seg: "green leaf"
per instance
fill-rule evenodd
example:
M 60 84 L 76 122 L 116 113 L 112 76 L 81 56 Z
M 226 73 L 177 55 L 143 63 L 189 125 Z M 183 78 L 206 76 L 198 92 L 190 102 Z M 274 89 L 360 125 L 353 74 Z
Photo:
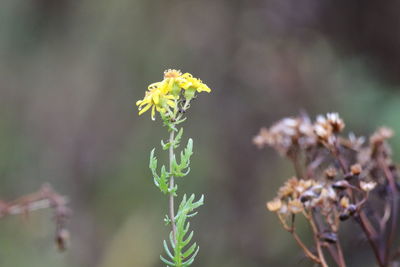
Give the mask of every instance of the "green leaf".
M 195 201 L 195 196 L 193 193 L 188 199 L 186 195 L 184 195 L 178 209 L 177 213 L 175 217 L 176 229 L 176 234 L 175 236 L 176 244 L 173 242 L 174 238 L 172 230 L 169 236 L 172 250 L 168 247 L 168 244 L 165 240 L 163 243 L 165 251 L 168 256 L 173 261 L 169 261 L 164 259 L 163 262 L 171 266 L 182 267 L 186 267 L 192 264 L 199 251 L 199 248 L 195 242 L 187 248 L 192 239 L 193 235 L 193 231 L 189 232 L 190 224 L 187 220 L 189 215 L 193 216 L 196 212 L 193 211 L 204 204 L 204 196 L 202 195 L 199 200 Z
M 189 168 L 190 163 L 190 159 L 193 154 L 193 141 L 190 137 L 186 146 L 186 147 L 180 154 L 180 162 L 178 165 L 176 157 L 174 156 L 172 160 L 172 170 L 171 172 L 173 176 L 179 177 L 183 177 L 187 175 L 190 171 L 190 166 Z
M 164 144 L 163 140 L 161 140 L 161 145 L 163 150 L 168 150 L 171 145 L 169 142 L 165 143 Z
M 162 193 L 166 194 L 169 192 L 168 185 L 168 179 L 170 176 L 169 172 L 166 171 L 166 167 L 163 165 L 161 168 L 161 172 L 159 176 L 157 172 L 157 167 L 158 163 L 157 159 L 154 155 L 154 153 L 155 149 L 153 149 L 150 154 L 150 160 L 149 167 L 152 173 L 153 177 L 154 184 L 159 188 Z
M 164 240 L 163 242 L 164 248 L 168 256 L 172 259 L 174 259 L 174 257 L 170 251 L 168 247 L 168 245 L 166 241 Z
M 195 250 L 197 246 L 196 242 L 195 244 L 194 242 L 190 247 L 189 249 L 188 249 L 182 254 L 183 258 L 186 258 L 190 256 Z
M 193 236 L 194 232 L 195 231 L 191 231 L 189 235 L 186 239 L 186 241 L 185 239 L 182 243 L 183 247 L 184 247 L 189 244 Z
M 181 139 L 183 134 L 183 128 L 181 128 L 177 134 L 174 141 L 174 148 L 178 148 L 180 144 Z
M 162 256 L 160 254 L 160 259 L 166 264 L 169 266 L 167 267 L 172 266 L 176 266 L 175 263 L 172 262 L 167 260 Z
M 194 260 L 198 253 L 200 248 L 199 247 L 198 245 L 197 248 L 195 252 L 187 261 L 182 263 L 182 267 L 185 267 L 191 265 L 194 261 Z

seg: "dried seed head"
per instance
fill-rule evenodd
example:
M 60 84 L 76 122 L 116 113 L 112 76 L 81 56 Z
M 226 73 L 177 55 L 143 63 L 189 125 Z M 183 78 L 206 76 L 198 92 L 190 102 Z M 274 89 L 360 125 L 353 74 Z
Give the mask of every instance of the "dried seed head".
M 340 199 L 340 203 L 339 203 L 342 208 L 347 209 L 349 207 L 350 203 L 349 198 L 345 196 Z
M 316 124 L 314 127 L 314 132 L 320 140 L 327 141 L 331 135 L 332 133 L 330 128 L 324 127 L 324 125 L 320 124 Z
M 339 190 L 343 190 L 349 187 L 349 183 L 345 180 L 340 180 L 338 181 L 333 184 L 332 185 L 333 188 Z
M 262 128 L 257 136 L 253 140 L 254 144 L 261 148 L 265 145 L 271 146 L 275 149 L 282 155 L 287 155 L 288 151 L 295 146 L 304 149 L 316 144 L 316 139 L 313 133 L 313 127 L 309 119 L 305 117 L 297 117 L 293 118 L 289 117 L 290 118 L 285 118 L 279 121 L 273 125 L 268 129 Z
M 359 164 L 355 164 L 351 166 L 351 174 L 357 176 L 361 173 L 362 170 L 362 166 Z
M 282 201 L 279 199 L 277 198 L 273 200 L 268 202 L 267 203 L 266 205 L 268 210 L 272 212 L 275 212 L 280 210 L 282 206 Z
M 58 231 L 57 230 L 56 240 L 56 244 L 59 250 L 61 251 L 65 251 L 68 247 L 70 238 L 70 234 L 69 231 L 63 228 Z
M 321 234 L 320 239 L 323 241 L 333 244 L 337 242 L 338 240 L 337 234 L 332 232 L 325 232 Z
M 269 137 L 270 139 L 269 133 L 267 129 L 263 127 L 262 129 L 261 127 L 259 134 L 253 138 L 253 144 L 254 144 L 260 149 L 264 147 L 264 146 L 268 144 Z
M 302 194 L 301 193 L 300 200 L 303 203 L 308 201 L 314 198 L 318 197 L 318 195 L 314 192 L 312 190 L 308 190 Z
M 350 132 L 347 139 L 345 138 L 340 138 L 340 144 L 344 146 L 355 151 L 357 151 L 361 148 L 365 141 L 365 137 L 362 136 L 358 137 L 352 132 Z
M 338 113 L 327 113 L 326 118 L 327 116 L 327 123 L 329 123 L 332 128 L 332 131 L 336 133 L 338 133 L 342 131 L 344 129 L 345 125 L 342 119 L 340 118 Z
M 325 174 L 326 178 L 330 180 L 334 179 L 337 175 L 337 170 L 334 168 L 331 167 L 325 170 Z
M 349 215 L 353 216 L 357 210 L 357 209 L 356 205 L 352 204 L 350 204 L 347 209 L 349 213 Z
M 381 127 L 370 137 L 370 141 L 371 145 L 376 146 L 376 145 L 381 143 L 390 138 L 393 137 L 394 133 L 392 129 L 385 127 Z
M 302 212 L 303 208 L 303 204 L 297 199 L 293 199 L 295 200 L 290 200 L 288 203 L 288 208 L 290 212 L 294 214 Z
M 373 181 L 368 182 L 360 181 L 360 187 L 363 191 L 367 192 L 371 191 L 376 187 L 377 183 Z

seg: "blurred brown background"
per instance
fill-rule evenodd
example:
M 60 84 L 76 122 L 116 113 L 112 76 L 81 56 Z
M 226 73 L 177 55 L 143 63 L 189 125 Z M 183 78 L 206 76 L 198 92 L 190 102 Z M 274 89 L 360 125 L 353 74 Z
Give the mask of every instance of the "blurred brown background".
M 184 137 L 193 137 L 195 142 L 192 172 L 181 185 L 182 191 L 206 194 L 206 203 L 193 221 L 195 238 L 202 248 L 194 266 L 242 267 L 310 265 L 287 233 L 281 228 L 275 216 L 265 210 L 265 201 L 272 199 L 280 183 L 293 174 L 291 166 L 270 150 L 259 151 L 250 141 L 261 126 L 267 126 L 284 116 L 294 115 L 303 109 L 313 115 L 337 110 L 345 120 L 347 127 L 358 134 L 367 134 L 376 127 L 385 124 L 400 132 L 400 93 L 400 31 L 399 1 L 345 0 L 251 0 L 172 0 L 168 1 L 122 0 L 91 0 L 79 1 L 57 0 L 1 0 L 0 7 L 0 190 L 2 198 L 8 200 L 37 189 L 43 182 L 49 182 L 61 193 L 69 196 L 74 213 L 69 225 L 72 234 L 71 247 L 65 254 L 57 253 L 52 242 L 54 227 L 51 221 L 51 212 L 44 211 L 31 215 L 27 221 L 20 217 L 6 218 L 0 222 L 0 266 L 146 267 L 163 266 L 158 258 L 169 229 L 161 222 L 168 207 L 166 198 L 154 187 L 148 166 L 149 151 L 167 135 L 159 120 L 153 124 L 149 114 L 138 117 L 135 102 L 142 97 L 149 83 L 161 80 L 164 69 L 177 68 L 201 78 L 214 90 L 211 94 L 202 94 L 192 106 Z M 347 234 L 345 250 L 351 266 L 372 266 L 373 258 L 366 243 L 358 235 Z M 393 144 L 399 160 L 400 138 L 395 138 Z M 348 229 L 355 229 L 349 221 Z

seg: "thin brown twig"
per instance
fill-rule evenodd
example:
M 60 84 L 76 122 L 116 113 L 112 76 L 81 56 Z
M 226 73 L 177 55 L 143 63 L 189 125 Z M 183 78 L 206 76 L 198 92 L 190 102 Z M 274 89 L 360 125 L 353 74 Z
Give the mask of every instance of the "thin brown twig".
M 307 247 L 302 241 L 301 239 L 297 234 L 294 227 L 289 227 L 286 223 L 284 218 L 279 214 L 278 213 L 278 217 L 284 229 L 291 233 L 293 237 L 297 243 L 303 250 L 306 256 L 308 257 L 315 262 L 319 264 L 321 264 L 321 260 L 310 251 Z
M 377 245 L 375 241 L 377 236 L 377 232 L 376 231 L 365 214 L 363 210 L 359 209 L 359 220 L 357 220 L 365 234 L 369 243 L 373 250 L 377 261 L 379 266 L 384 266 L 381 258 L 381 254 Z M 347 167 L 341 155 L 338 142 L 335 142 L 333 151 L 331 150 L 332 154 L 336 157 L 343 172 L 343 174 L 347 174 Z M 351 191 L 349 196 L 353 197 L 353 195 Z
M 346 267 L 345 259 L 344 258 L 343 251 L 342 249 L 339 241 L 336 242 L 336 247 L 338 255 L 339 261 L 339 266 L 344 267 Z
M 328 266 L 325 259 L 321 244 L 319 237 L 319 231 L 312 214 L 307 214 L 307 212 L 303 210 L 303 213 L 304 215 L 307 219 L 312 229 L 313 233 L 314 241 L 317 249 L 318 255 L 319 258 L 321 262 L 320 264 L 324 267 L 328 267 Z
M 52 189 L 49 185 L 45 184 L 39 191 L 21 197 L 11 202 L 0 201 L 0 218 L 4 218 L 6 216 L 23 214 L 25 215 L 29 215 L 29 213 L 40 209 L 53 208 L 55 213 L 54 218 L 56 225 L 56 236 L 55 241 L 60 251 L 65 250 L 68 244 L 69 238 L 69 233 L 66 229 L 66 221 L 70 214 L 70 210 L 66 206 L 67 202 L 68 202 L 66 198 L 60 195 Z
M 294 150 L 288 155 L 291 160 L 293 164 L 296 175 L 299 179 L 302 178 L 303 178 L 303 173 L 299 160 L 299 148 L 297 147 L 293 149 Z
M 390 260 L 390 252 L 393 245 L 394 239 L 396 235 L 397 230 L 398 210 L 398 192 L 392 172 L 389 170 L 388 166 L 384 162 L 382 158 L 382 153 L 380 153 L 380 157 L 378 159 L 378 163 L 383 170 L 384 174 L 388 181 L 390 190 L 392 204 L 391 207 L 391 227 L 387 237 L 386 244 L 385 243 L 384 265 L 388 265 Z

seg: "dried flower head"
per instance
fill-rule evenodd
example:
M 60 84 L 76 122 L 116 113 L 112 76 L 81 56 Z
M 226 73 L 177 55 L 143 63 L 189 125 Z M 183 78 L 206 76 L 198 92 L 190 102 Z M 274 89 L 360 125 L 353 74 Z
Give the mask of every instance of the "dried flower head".
M 340 143 L 345 147 L 354 150 L 354 151 L 358 151 L 362 146 L 365 142 L 365 137 L 361 136 L 357 137 L 353 132 L 350 132 L 348 136 L 348 138 L 340 138 Z
M 361 165 L 357 163 L 357 164 L 352 165 L 351 168 L 351 173 L 352 175 L 356 175 L 356 176 L 360 174 L 362 170 L 362 166 Z
M 278 198 L 277 198 L 273 200 L 268 202 L 267 203 L 266 205 L 268 210 L 274 212 L 279 211 L 282 206 L 282 201 Z
M 328 124 L 332 127 L 332 131 L 336 133 L 338 133 L 342 131 L 344 129 L 345 125 L 342 119 L 340 118 L 338 113 L 327 113 L 326 118 Z
M 392 137 L 393 137 L 394 133 L 393 130 L 387 127 L 380 127 L 370 138 L 370 143 L 374 146 L 383 142 Z
M 355 222 L 360 225 L 360 233 L 363 233 L 370 244 L 379 266 L 390 266 L 390 256 L 396 251 L 395 242 L 398 233 L 396 225 L 400 216 L 398 205 L 400 200 L 400 175 L 391 158 L 391 147 L 386 141 L 393 136 L 393 131 L 385 127 L 378 129 L 370 138 L 370 144 L 365 144 L 365 137 L 357 137 L 352 132 L 346 138 L 340 135 L 346 125 L 337 113 L 329 113 L 325 116 L 319 115 L 314 123 L 302 117 L 286 118 L 276 123 L 269 129 L 261 128 L 259 135 L 252 141 L 259 147 L 266 145 L 272 146 L 282 155 L 287 156 L 292 162 L 296 175 L 308 179 L 299 179 L 295 177 L 288 180 L 279 188 L 276 198 L 267 204 L 269 210 L 275 212 L 284 228 L 291 234 L 307 256 L 317 264 L 328 267 L 323 255 L 322 246 L 327 247 L 327 251 L 339 266 L 346 266 L 344 257 L 340 255 L 340 242 L 337 234 L 343 221 L 353 217 Z M 302 241 L 295 231 L 295 219 L 299 216 L 292 216 L 298 213 L 302 214 L 309 223 L 313 231 L 314 242 L 313 246 L 317 248 L 317 252 L 312 252 Z M 379 185 L 379 191 L 374 189 Z
M 350 201 L 348 197 L 345 196 L 341 198 L 340 201 L 340 206 L 345 209 L 347 209 L 349 207 L 350 203 Z
M 262 129 L 261 127 L 259 134 L 253 138 L 253 144 L 254 144 L 260 149 L 264 147 L 267 143 L 268 137 L 269 139 L 269 135 L 268 128 L 267 130 L 264 126 Z
M 375 187 L 376 187 L 377 183 L 373 181 L 368 182 L 362 181 L 360 181 L 360 187 L 363 191 L 368 192 L 372 191 Z
M 299 117 L 295 118 L 285 118 L 278 122 L 268 129 L 262 128 L 257 136 L 253 138 L 253 143 L 262 148 L 265 144 L 274 148 L 282 155 L 287 155 L 287 153 L 295 147 L 298 147 L 302 149 L 305 149 L 315 144 L 316 140 L 315 136 L 313 133 L 313 127 L 308 117 Z
M 288 209 L 290 213 L 294 214 L 302 212 L 303 208 L 303 205 L 299 199 L 288 200 Z
M 328 113 L 326 116 L 318 115 L 316 121 L 314 125 L 314 132 L 318 138 L 320 142 L 321 142 L 325 145 L 332 145 L 334 136 L 334 134 L 338 133 L 342 131 L 345 125 L 343 121 L 339 116 L 338 113 Z
M 334 179 L 337 175 L 337 170 L 335 168 L 331 167 L 325 170 L 325 174 L 326 178 L 330 180 Z

